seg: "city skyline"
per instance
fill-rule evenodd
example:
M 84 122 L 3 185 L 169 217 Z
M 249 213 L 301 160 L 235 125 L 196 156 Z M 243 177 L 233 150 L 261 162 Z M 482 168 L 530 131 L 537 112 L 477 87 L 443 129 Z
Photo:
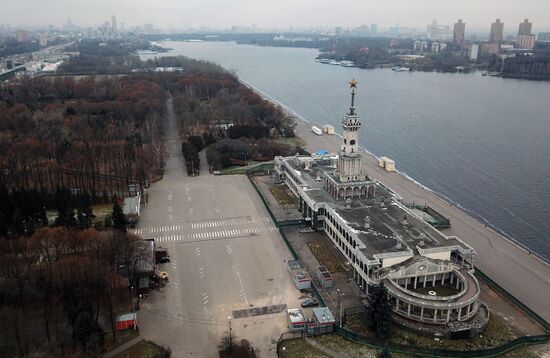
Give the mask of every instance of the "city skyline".
M 83 1 L 53 0 L 46 3 L 34 0 L 26 1 L 15 6 L 4 0 L 0 0 L 0 6 L 4 9 L 0 15 L 0 24 L 9 24 L 13 27 L 34 26 L 61 26 L 66 23 L 67 17 L 71 18 L 74 24 L 82 27 L 97 26 L 110 20 L 113 14 L 128 27 L 150 23 L 156 28 L 167 29 L 173 28 L 180 29 L 201 28 L 223 29 L 239 26 L 275 29 L 288 28 L 300 29 L 337 26 L 352 27 L 374 23 L 383 28 L 400 26 L 423 30 L 433 19 L 437 19 L 438 23 L 452 25 L 460 18 L 469 25 L 467 31 L 474 32 L 489 32 L 490 24 L 498 17 L 506 24 L 516 24 L 504 28 L 505 33 L 517 32 L 517 24 L 529 17 L 535 32 L 550 28 L 550 4 L 539 0 L 527 0 L 519 4 L 508 4 L 504 8 L 495 0 L 490 0 L 481 4 L 473 0 L 467 0 L 461 3 L 460 10 L 433 0 L 422 0 L 412 3 L 399 0 L 390 0 L 383 3 L 367 4 L 354 0 L 346 0 L 335 7 L 334 2 L 305 0 L 299 1 L 268 1 L 260 3 L 250 0 L 206 0 L 202 2 L 181 3 L 174 0 L 166 0 L 154 3 L 120 0 L 115 3 L 103 0 L 97 1 L 92 4 Z M 230 9 L 221 14 L 219 8 Z

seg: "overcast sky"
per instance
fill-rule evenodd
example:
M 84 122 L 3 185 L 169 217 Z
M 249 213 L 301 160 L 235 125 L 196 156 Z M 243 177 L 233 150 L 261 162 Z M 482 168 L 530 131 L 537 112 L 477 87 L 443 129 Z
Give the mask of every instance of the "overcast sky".
M 127 27 L 147 23 L 163 28 L 183 28 L 203 26 L 222 28 L 238 25 L 250 26 L 255 24 L 259 27 L 279 28 L 292 26 L 301 28 L 321 26 L 357 26 L 363 24 L 377 23 L 380 27 L 397 26 L 415 27 L 422 29 L 435 18 L 441 24 L 453 24 L 459 17 L 465 21 L 471 30 L 488 30 L 491 22 L 498 17 L 504 22 L 506 32 L 517 31 L 518 23 L 528 17 L 534 24 L 534 30 L 550 28 L 550 0 L 333 0 L 72 0 L 0 0 L 0 22 L 15 26 L 23 24 L 32 25 L 63 25 L 69 15 L 75 25 L 92 26 L 108 21 L 113 14 L 117 16 L 118 23 L 124 22 Z

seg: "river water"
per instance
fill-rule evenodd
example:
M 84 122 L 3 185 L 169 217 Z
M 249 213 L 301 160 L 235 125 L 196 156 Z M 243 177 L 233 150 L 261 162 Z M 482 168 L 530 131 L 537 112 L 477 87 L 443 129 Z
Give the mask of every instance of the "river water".
M 174 49 L 162 55 L 180 55 L 216 62 L 227 69 L 235 71 L 240 78 L 289 108 L 307 120 L 331 124 L 341 133 L 340 120 L 349 107 L 349 91 L 347 82 L 354 78 L 359 81 L 356 102 L 357 111 L 363 123 L 360 135 L 360 145 L 377 156 L 385 155 L 394 159 L 399 170 L 425 186 L 463 208 L 482 221 L 494 227 L 545 259 L 550 260 L 550 83 L 486 77 L 479 73 L 461 74 L 395 72 L 389 69 L 365 70 L 317 63 L 313 61 L 319 51 L 310 49 L 263 47 L 223 42 L 165 42 L 165 46 Z

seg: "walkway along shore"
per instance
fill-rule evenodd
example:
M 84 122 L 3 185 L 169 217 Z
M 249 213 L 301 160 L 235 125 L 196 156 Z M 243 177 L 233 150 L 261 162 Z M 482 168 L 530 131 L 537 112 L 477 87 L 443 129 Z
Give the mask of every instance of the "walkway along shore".
M 391 190 L 407 202 L 414 202 L 421 205 L 426 204 L 451 220 L 451 228 L 443 231 L 446 236 L 456 235 L 473 247 L 476 251 L 475 266 L 499 285 L 545 320 L 550 323 L 550 311 L 547 306 L 550 299 L 550 265 L 513 241 L 480 222 L 461 209 L 428 190 L 399 172 L 388 172 L 378 166 L 378 158 L 362 149 L 362 153 L 365 157 L 364 166 L 370 178 L 378 181 Z M 281 107 L 291 115 L 301 119 L 296 128 L 296 136 L 304 140 L 309 152 L 315 152 L 322 149 L 331 152 L 338 153 L 340 149 L 341 137 L 337 135 L 326 135 L 318 136 L 311 131 L 311 126 L 316 124 L 319 128 L 324 124 L 306 120 L 290 109 L 248 83 L 240 81 L 246 86 L 257 92 L 266 99 Z

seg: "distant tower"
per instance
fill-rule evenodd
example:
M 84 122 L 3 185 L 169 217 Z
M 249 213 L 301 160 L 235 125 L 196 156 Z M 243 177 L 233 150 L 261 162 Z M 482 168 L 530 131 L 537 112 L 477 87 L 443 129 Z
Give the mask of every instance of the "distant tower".
M 362 169 L 362 159 L 358 152 L 358 146 L 359 130 L 362 124 L 361 124 L 355 111 L 355 90 L 357 87 L 358 82 L 354 79 L 349 83 L 351 90 L 351 105 L 348 113 L 347 113 L 342 121 L 343 135 L 343 139 L 338 164 L 338 169 L 339 177 L 341 182 L 360 181 L 366 180 L 366 175 Z
M 453 35 L 453 42 L 457 45 L 462 46 L 464 45 L 465 33 L 465 23 L 462 22 L 462 19 L 459 19 L 457 23 L 454 24 Z
M 501 19 L 496 19 L 496 22 L 492 23 L 491 25 L 491 29 L 489 38 L 489 42 L 491 43 L 495 43 L 499 44 L 502 42 L 503 34 L 503 28 L 504 24 L 499 20 Z
M 116 17 L 117 16 L 113 15 L 111 17 L 111 28 L 113 33 L 116 33 L 117 31 L 117 24 Z
M 531 35 L 532 25 L 532 23 L 527 20 L 529 19 L 523 19 L 525 20 L 521 23 L 519 25 L 518 35 Z

